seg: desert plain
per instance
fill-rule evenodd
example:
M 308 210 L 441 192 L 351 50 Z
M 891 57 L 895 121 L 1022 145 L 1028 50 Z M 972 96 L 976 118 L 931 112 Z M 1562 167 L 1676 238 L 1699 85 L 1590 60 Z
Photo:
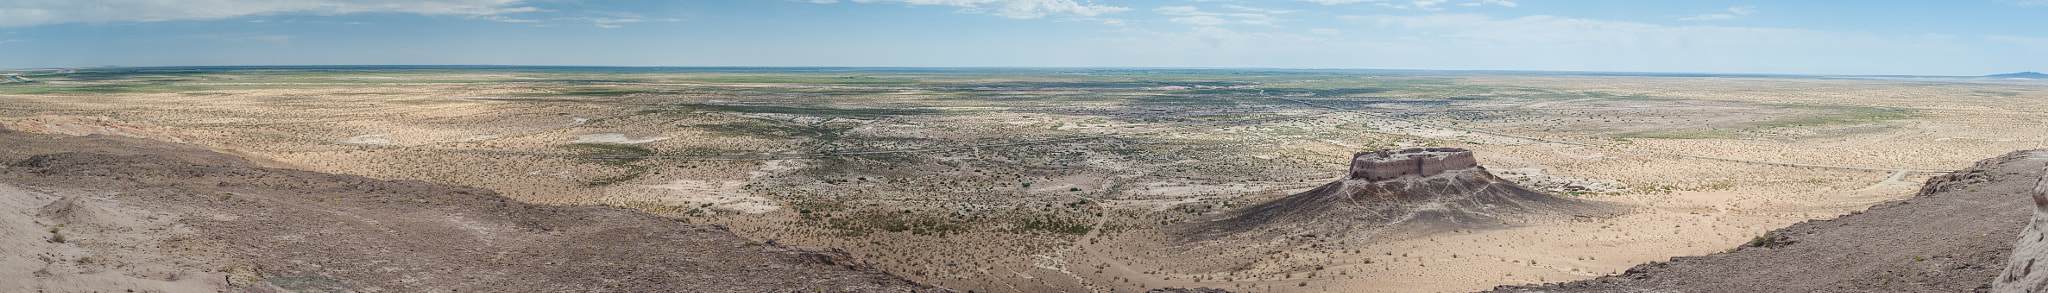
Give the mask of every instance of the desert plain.
M 885 271 L 921 283 L 972 292 L 1135 292 L 1164 287 L 1207 287 L 1249 292 L 1443 292 L 1590 279 L 1645 263 L 1730 250 L 1772 229 L 1861 211 L 1874 204 L 1913 196 L 1927 178 L 2016 150 L 2048 148 L 2048 81 L 1960 78 L 1331 70 L 451 67 L 200 67 L 18 70 L 0 86 L 0 125 L 26 132 L 119 135 L 203 146 L 275 167 L 482 188 L 531 204 L 612 205 L 703 224 L 720 224 L 749 239 L 844 251 Z M 1470 148 L 1484 169 L 1528 188 L 1572 199 L 1623 207 L 1621 213 L 1407 237 L 1302 241 L 1291 239 L 1237 243 L 1235 253 L 1199 255 L 1164 248 L 1169 226 L 1205 220 L 1342 179 L 1354 152 L 1419 146 Z

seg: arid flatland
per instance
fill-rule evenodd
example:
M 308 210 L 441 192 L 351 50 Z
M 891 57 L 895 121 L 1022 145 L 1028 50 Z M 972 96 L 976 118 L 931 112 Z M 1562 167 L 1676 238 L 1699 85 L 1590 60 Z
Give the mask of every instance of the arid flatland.
M 2048 146 L 2048 83 L 2024 80 L 1848 77 L 1646 76 L 1398 71 L 1055 69 L 704 69 L 433 67 L 208 67 L 14 71 L 33 82 L 0 82 L 1 124 L 27 132 L 119 135 L 191 144 L 246 157 L 266 166 L 483 188 L 529 204 L 601 204 L 636 209 L 697 224 L 723 224 L 745 238 L 840 250 L 911 281 L 974 292 L 1134 292 L 1157 287 L 1206 287 L 1265 292 L 1468 291 L 1503 285 L 1581 280 L 1620 272 L 1636 264 L 1729 250 L 1770 230 L 1811 219 L 1830 218 L 1912 195 L 1927 178 L 2008 152 Z M 1249 252 L 1222 257 L 1158 249 L 1167 227 L 1308 190 L 1344 177 L 1353 152 L 1415 146 L 1470 148 L 1485 170 L 1533 190 L 1626 209 L 1610 217 L 1515 223 L 1508 228 L 1463 230 L 1420 237 L 1235 243 Z

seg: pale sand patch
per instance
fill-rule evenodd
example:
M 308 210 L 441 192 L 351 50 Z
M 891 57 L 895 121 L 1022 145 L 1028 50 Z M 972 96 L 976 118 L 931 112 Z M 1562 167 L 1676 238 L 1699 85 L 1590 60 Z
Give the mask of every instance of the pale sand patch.
M 768 160 L 763 162 L 759 170 L 747 172 L 750 181 L 770 174 L 801 169 L 809 165 L 802 161 L 796 160 Z
M 644 137 L 637 139 L 631 139 L 624 134 L 620 133 L 599 133 L 597 134 L 586 134 L 577 136 L 571 143 L 603 143 L 626 144 L 633 144 L 646 143 L 670 139 L 672 137 Z
M 390 144 L 393 142 L 385 137 L 392 135 L 389 133 L 385 133 L 383 134 L 372 134 L 360 135 L 348 138 L 345 142 L 363 144 Z
M 81 136 L 98 134 L 150 139 L 180 143 L 187 143 L 186 139 L 172 130 L 161 128 L 145 123 L 137 123 L 118 120 L 105 116 L 41 115 L 7 123 L 8 128 L 28 132 L 62 134 L 76 136 Z
M 573 180 L 577 180 L 578 177 L 573 175 L 573 171 L 563 170 L 552 172 L 545 172 L 542 170 L 537 170 L 524 173 L 528 175 L 545 176 L 550 176 L 563 179 Z
M 763 162 L 757 170 L 747 172 L 746 180 L 717 180 L 677 179 L 661 185 L 643 185 L 622 195 L 613 195 L 606 199 L 614 203 L 650 202 L 665 205 L 682 205 L 694 207 L 711 204 L 709 208 L 735 211 L 750 214 L 762 214 L 780 210 L 781 206 L 771 199 L 750 194 L 742 188 L 749 182 L 771 174 L 800 169 L 808 165 L 799 160 L 769 160 Z
M 730 210 L 752 214 L 759 214 L 779 210 L 780 206 L 773 204 L 772 200 L 747 194 L 740 190 L 746 183 L 742 181 L 716 181 L 680 179 L 666 184 L 644 186 L 661 191 L 651 194 L 653 198 L 637 198 L 672 205 L 691 205 L 712 204 L 711 208 Z
M 1528 167 L 1522 168 L 1504 169 L 1494 172 L 1500 178 L 1515 182 L 1524 187 L 1552 194 L 1566 194 L 1574 192 L 1581 192 L 1597 194 L 1619 194 L 1631 191 L 1629 186 L 1625 183 L 1616 180 L 1576 178 L 1552 175 L 1543 168 Z
M 474 136 L 458 140 L 458 142 L 474 142 L 498 138 L 501 136 L 495 135 L 482 135 L 478 136 Z

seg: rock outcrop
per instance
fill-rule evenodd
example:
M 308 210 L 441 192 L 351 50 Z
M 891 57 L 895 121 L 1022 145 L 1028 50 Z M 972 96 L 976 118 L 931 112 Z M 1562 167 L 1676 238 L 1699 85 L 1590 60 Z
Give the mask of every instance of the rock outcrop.
M 2036 181 L 2034 188 L 2028 194 L 2034 204 L 2032 211 L 2032 218 L 2022 232 L 2014 246 L 2012 256 L 2000 276 L 1993 281 L 1993 292 L 2048 292 L 2048 262 L 2041 261 L 2048 258 L 2048 171 L 2044 171 L 2044 175 Z
M 1364 152 L 1355 154 L 1350 176 L 1308 191 L 1234 211 L 1215 220 L 1194 222 L 1178 228 L 1184 242 L 1194 244 L 1216 241 L 1261 241 L 1309 235 L 1318 241 L 1368 242 L 1419 236 L 1452 230 L 1505 228 L 1529 223 L 1560 220 L 1576 217 L 1609 217 L 1622 210 L 1609 205 L 1554 196 L 1529 190 L 1493 175 L 1477 164 L 1471 151 L 1454 148 L 1411 148 L 1400 150 Z
M 1355 153 L 1350 170 L 1350 179 L 1376 181 L 1388 180 L 1411 175 L 1425 177 L 1438 175 L 1448 170 L 1459 170 L 1478 167 L 1476 160 L 1470 151 L 1462 148 L 1409 148 L 1396 151 L 1392 150 L 1381 150 Z

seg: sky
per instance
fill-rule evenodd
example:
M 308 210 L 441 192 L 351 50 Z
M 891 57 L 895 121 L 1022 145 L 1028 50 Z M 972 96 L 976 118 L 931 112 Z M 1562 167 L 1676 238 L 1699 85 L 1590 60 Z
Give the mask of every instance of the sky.
M 1854 1 L 1426 0 L 701 0 L 670 1 L 517 0 L 0 0 L 0 68 L 49 68 L 111 66 L 316 65 L 493 65 L 670 66 L 1335 68 L 1380 69 L 1575 71 L 1861 75 L 1977 75 L 2048 70 L 2048 0 Z

